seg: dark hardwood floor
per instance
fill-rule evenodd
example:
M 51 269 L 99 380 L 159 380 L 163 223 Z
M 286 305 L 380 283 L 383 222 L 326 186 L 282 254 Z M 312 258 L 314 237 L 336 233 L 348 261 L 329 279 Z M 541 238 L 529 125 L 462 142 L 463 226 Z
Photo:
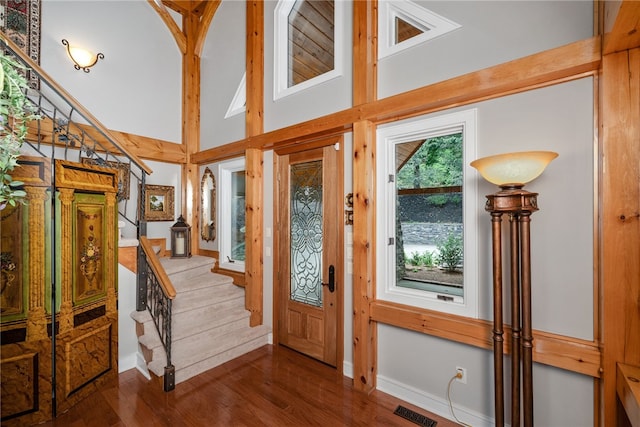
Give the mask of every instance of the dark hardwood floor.
M 42 425 L 47 426 L 99 427 L 104 426 L 322 426 L 417 426 L 393 413 L 399 404 L 439 422 L 438 427 L 458 425 L 379 391 L 375 391 L 369 395 L 354 391 L 349 378 L 338 379 L 333 368 L 286 348 L 267 345 L 177 385 L 174 391 L 166 393 L 162 391 L 162 381 L 158 378 L 149 381 L 135 369 L 120 374 L 118 380 L 108 385 L 53 421 Z

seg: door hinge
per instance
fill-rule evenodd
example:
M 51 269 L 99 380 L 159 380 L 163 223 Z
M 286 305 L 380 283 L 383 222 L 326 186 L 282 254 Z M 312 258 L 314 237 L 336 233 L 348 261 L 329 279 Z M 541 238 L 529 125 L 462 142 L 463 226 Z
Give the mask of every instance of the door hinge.
M 389 174 L 388 177 L 388 183 L 391 183 L 395 182 L 395 175 L 391 174 Z
M 392 238 L 388 238 L 388 245 L 391 246 L 395 244 L 395 238 L 391 237 Z

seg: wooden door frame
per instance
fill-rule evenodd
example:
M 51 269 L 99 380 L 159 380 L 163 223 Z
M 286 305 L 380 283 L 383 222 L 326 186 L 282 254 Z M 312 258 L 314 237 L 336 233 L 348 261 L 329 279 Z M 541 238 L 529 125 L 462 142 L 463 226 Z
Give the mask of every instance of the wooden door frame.
M 339 282 L 336 301 L 336 381 L 342 381 L 343 375 L 344 353 L 344 300 L 345 296 L 344 275 L 344 225 L 337 227 L 337 237 L 340 250 L 335 265 L 335 272 Z M 340 151 L 344 150 L 344 142 L 342 134 L 275 150 L 273 158 L 273 169 L 274 173 L 273 182 L 273 214 L 275 219 L 279 210 L 278 199 L 278 169 L 280 156 L 296 153 L 338 144 Z M 278 232 L 274 230 L 273 237 L 273 291 L 273 345 L 276 346 L 280 345 L 278 333 L 278 324 L 281 307 L 280 300 L 281 288 L 278 278 L 278 271 L 277 264 L 280 259 L 279 253 L 280 245 Z M 336 176 L 339 187 L 337 194 L 344 194 L 344 155 L 337 155 Z

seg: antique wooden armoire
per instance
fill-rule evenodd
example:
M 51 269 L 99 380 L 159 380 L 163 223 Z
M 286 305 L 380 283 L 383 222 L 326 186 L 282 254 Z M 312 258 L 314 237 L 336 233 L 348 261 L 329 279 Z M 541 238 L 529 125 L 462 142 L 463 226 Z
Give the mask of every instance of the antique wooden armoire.
M 105 381 L 117 376 L 118 351 L 117 346 L 117 208 L 118 172 L 112 169 L 66 161 L 22 156 L 13 179 L 23 181 L 27 196 L 24 204 L 14 207 L 8 206 L 1 210 L 1 254 L 2 258 L 0 311 L 1 354 L 0 361 L 2 425 L 29 425 L 47 420 L 65 411 Z

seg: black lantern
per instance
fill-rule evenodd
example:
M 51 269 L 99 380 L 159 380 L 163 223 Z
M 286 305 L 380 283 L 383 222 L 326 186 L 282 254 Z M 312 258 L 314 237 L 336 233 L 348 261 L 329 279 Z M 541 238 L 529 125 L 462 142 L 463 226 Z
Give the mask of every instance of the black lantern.
M 171 258 L 187 258 L 191 257 L 191 226 L 186 223 L 182 215 L 181 214 L 177 221 L 171 228 Z

